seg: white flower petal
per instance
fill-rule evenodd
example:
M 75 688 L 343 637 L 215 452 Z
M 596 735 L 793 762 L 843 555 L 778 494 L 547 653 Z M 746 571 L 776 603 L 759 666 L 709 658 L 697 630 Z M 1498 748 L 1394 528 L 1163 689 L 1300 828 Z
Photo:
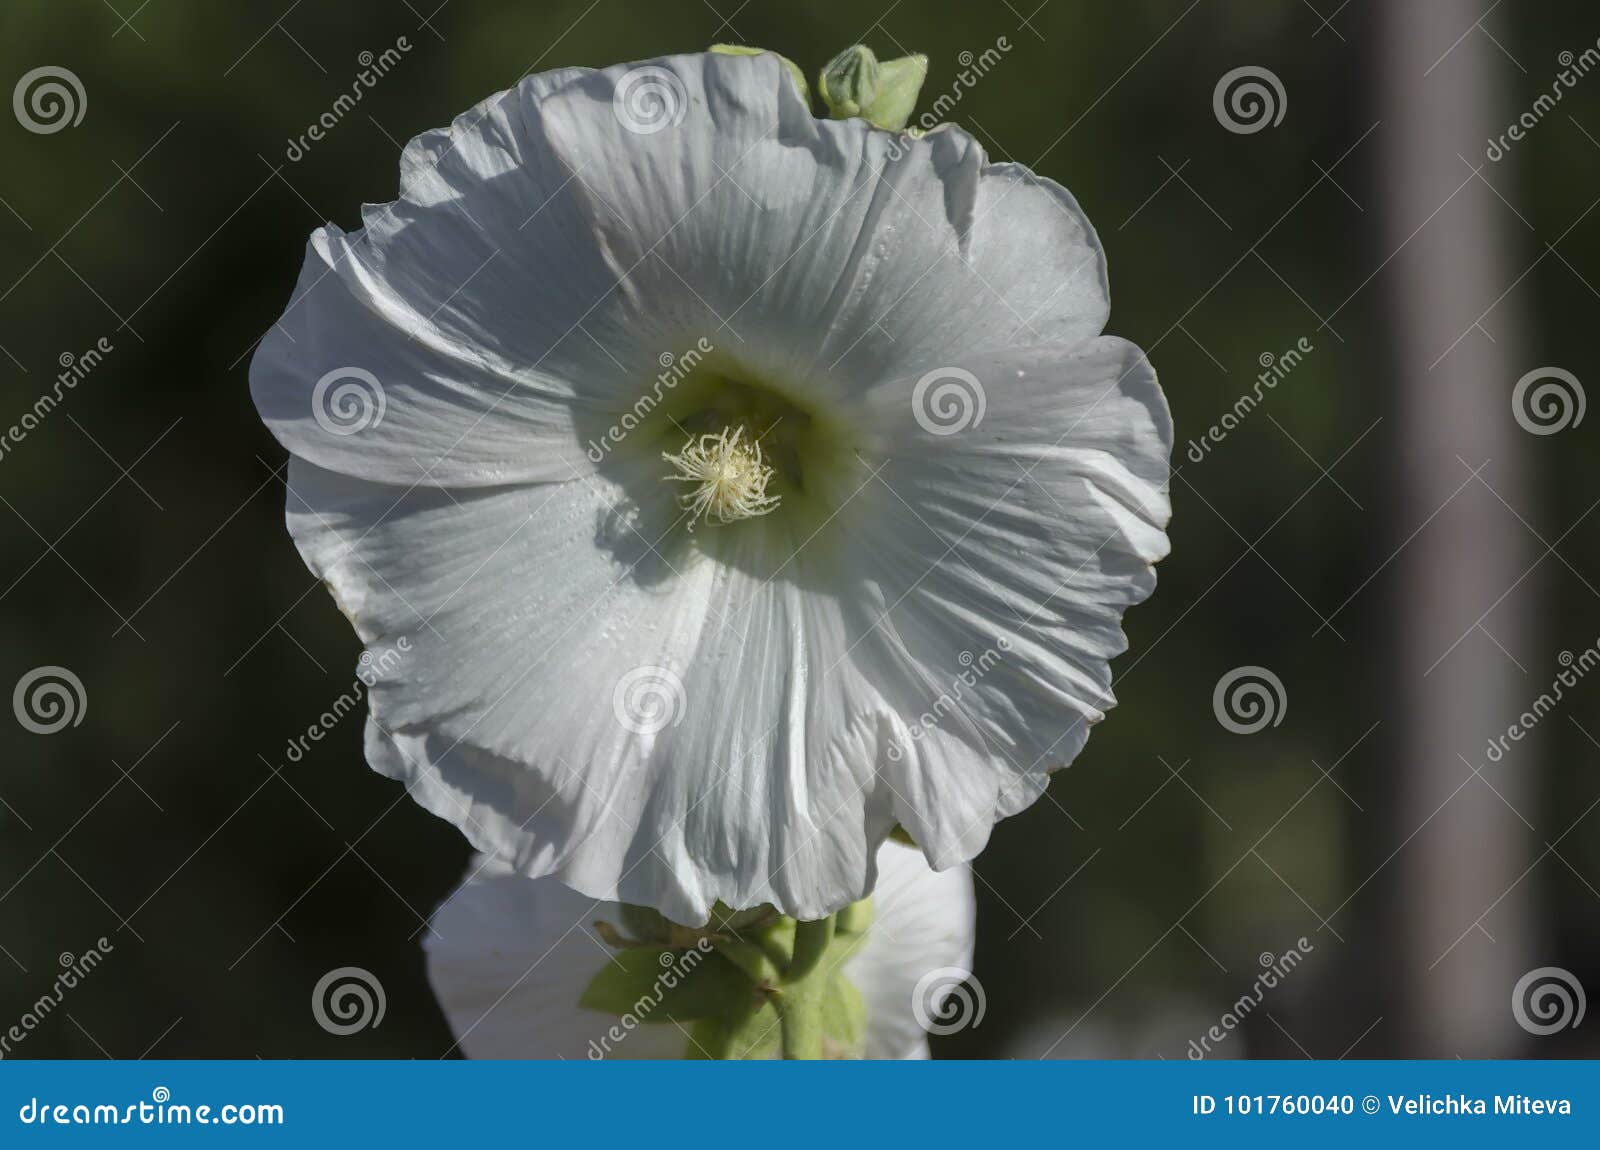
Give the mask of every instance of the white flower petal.
M 1154 586 L 1149 564 L 1164 554 L 1169 427 L 1153 375 L 1127 344 L 1098 339 L 1109 303 L 1095 234 L 1064 190 L 1013 165 L 989 165 L 972 139 L 953 127 L 914 141 L 851 122 L 812 119 L 776 59 L 693 56 L 532 78 L 406 149 L 402 200 L 367 212 L 363 233 L 318 232 L 297 298 L 252 365 L 252 390 L 265 419 L 293 454 L 287 522 L 304 556 L 375 650 L 408 639 L 405 665 L 372 686 L 368 760 L 486 849 L 530 875 L 554 874 L 591 896 L 650 905 L 680 922 L 703 922 L 715 900 L 817 918 L 872 890 L 876 847 L 901 820 L 941 866 L 972 857 L 996 819 L 1031 803 L 1110 702 L 1108 660 L 1123 649 L 1119 615 Z M 660 357 L 711 333 L 722 368 L 829 414 L 859 440 L 860 474 L 810 474 L 832 511 L 805 520 L 784 511 L 686 537 L 663 464 L 647 449 L 594 458 L 585 444 L 647 389 Z M 912 417 L 916 384 L 956 365 L 988 384 L 986 418 L 966 434 L 937 436 Z M 372 373 L 388 405 L 363 430 L 329 429 L 314 399 L 330 373 L 355 364 Z M 974 656 L 1005 636 L 1015 647 L 949 718 L 912 727 Z M 672 99 L 661 131 L 631 131 L 621 94 L 643 73 Z M 667 707 L 667 722 L 633 721 L 618 710 L 635 689 Z
M 1091 227 L 1066 190 L 1015 165 L 987 165 L 976 141 L 953 127 L 915 142 L 850 121 L 813 120 L 775 59 L 695 55 L 657 61 L 692 117 L 679 128 L 646 135 L 629 130 L 612 105 L 617 86 L 639 66 L 535 75 L 407 146 L 398 201 L 364 210 L 365 228 L 348 236 L 332 224 L 315 232 L 290 307 L 265 338 L 251 368 L 252 393 L 268 425 L 291 451 L 324 467 L 380 481 L 453 486 L 570 478 L 589 469 L 572 425 L 576 413 L 626 410 L 660 352 L 680 350 L 708 331 L 718 345 L 737 347 L 777 334 L 761 365 L 816 387 L 875 381 L 887 370 L 939 363 L 955 351 L 1084 338 L 1100 332 L 1108 310 L 1103 257 Z M 353 435 L 328 430 L 328 400 L 314 395 L 317 382 L 356 369 L 368 373 L 385 392 L 383 416 Z M 803 347 L 782 337 L 806 330 Z
M 1068 350 L 1014 352 L 967 358 L 974 378 L 985 384 L 987 408 L 980 422 L 952 434 L 929 432 L 912 416 L 914 380 L 893 381 L 869 396 L 887 460 L 873 485 L 846 511 L 858 583 L 878 590 L 873 624 L 850 650 L 861 674 L 877 686 L 890 713 L 907 718 L 883 769 L 895 814 L 938 865 L 972 857 L 985 846 L 992 822 L 1026 807 L 1043 791 L 1047 772 L 1070 763 L 1113 702 L 1109 661 L 1126 649 L 1121 614 L 1155 589 L 1154 563 L 1167 554 L 1167 474 L 1173 427 L 1153 370 L 1138 347 L 1105 337 Z
M 420 803 L 461 826 L 477 848 L 510 857 L 528 874 L 554 873 L 587 894 L 652 905 L 678 922 L 702 923 L 716 900 L 743 907 L 769 901 L 816 918 L 870 892 L 869 843 L 881 841 L 893 823 L 886 805 L 867 817 L 875 753 L 863 710 L 864 688 L 844 659 L 847 637 L 837 611 L 788 581 L 766 581 L 705 555 L 674 556 L 682 573 L 635 564 L 642 540 L 618 536 L 619 555 L 593 545 L 612 521 L 614 492 L 598 477 L 582 484 L 450 494 L 421 488 L 397 498 L 391 489 L 336 475 L 295 460 L 290 469 L 289 524 L 311 568 L 329 583 L 377 657 L 405 639 L 404 662 L 371 684 L 368 756 L 374 768 L 406 781 Z M 629 719 L 654 690 L 668 711 L 658 730 Z M 803 552 L 795 572 L 802 582 L 820 578 Z M 525 599 L 506 607 L 508 587 Z
M 455 486 L 570 479 L 593 469 L 573 431 L 575 417 L 634 397 L 639 379 L 654 376 L 658 343 L 637 325 L 619 326 L 591 310 L 613 291 L 611 272 L 590 241 L 586 208 L 567 191 L 574 175 L 530 131 L 529 109 L 583 72 L 571 70 L 531 78 L 464 114 L 448 132 L 431 132 L 412 141 L 401 162 L 402 199 L 363 210 L 365 228 L 349 235 L 330 224 L 312 234 L 304 267 L 286 313 L 264 338 L 250 368 L 252 394 L 265 422 L 290 451 L 323 467 L 390 483 Z M 345 411 L 335 406 L 340 387 L 353 385 Z
M 583 180 L 597 236 L 627 297 L 643 312 L 682 299 L 685 321 L 714 327 L 718 344 L 777 346 L 774 367 L 817 388 L 877 379 L 893 367 L 942 363 L 953 351 L 1072 341 L 1099 335 L 1109 310 L 1103 255 L 1091 226 L 1066 189 L 1013 164 L 987 165 L 981 146 L 954 126 L 919 140 L 873 129 L 862 120 L 816 120 L 803 105 L 776 59 L 696 55 L 651 62 L 687 118 L 678 128 L 640 135 L 612 111 L 613 93 L 644 67 L 622 65 L 588 74 L 539 105 L 539 123 L 551 147 Z
M 464 884 L 439 908 L 425 942 L 429 978 L 463 1054 L 478 1059 L 520 1059 L 591 1058 L 591 1041 L 609 1057 L 628 1059 L 665 1059 L 682 1057 L 689 1043 L 685 1032 L 673 1023 L 641 1025 L 629 1031 L 624 1041 L 609 1043 L 606 1031 L 620 1020 L 578 1007 L 579 997 L 608 960 L 609 951 L 592 932 L 594 921 L 620 922 L 620 907 L 593 901 L 553 880 L 528 880 L 488 855 L 475 856 Z
M 919 984 L 934 971 L 972 969 L 976 907 L 971 871 L 966 865 L 933 872 L 918 850 L 890 842 L 878 851 L 879 879 L 873 898 L 875 920 L 866 944 L 847 967 L 847 976 L 861 993 L 869 1011 L 866 1057 L 873 1059 L 915 1059 L 928 1057 L 927 1034 L 917 1016 L 918 1006 L 927 1011 L 925 1018 L 936 1018 L 953 985 L 946 979 L 918 1005 Z
M 489 855 L 474 858 L 465 881 L 438 910 L 425 945 L 429 977 L 462 1052 L 473 1058 L 591 1058 L 659 1059 L 683 1057 L 690 1045 L 686 1031 L 673 1023 L 640 1025 L 613 1041 L 606 1034 L 618 1019 L 578 1008 L 578 997 L 606 962 L 609 952 L 592 934 L 593 921 L 620 922 L 620 907 L 583 897 L 553 879 L 529 880 Z M 926 1035 L 917 1021 L 912 996 L 924 974 L 940 967 L 971 968 L 975 907 L 970 872 L 964 867 L 933 873 L 915 850 L 890 842 L 879 851 L 882 880 L 874 899 L 876 920 L 863 947 L 848 963 L 845 974 L 861 993 L 868 1010 L 866 1058 L 911 1059 L 928 1057 Z

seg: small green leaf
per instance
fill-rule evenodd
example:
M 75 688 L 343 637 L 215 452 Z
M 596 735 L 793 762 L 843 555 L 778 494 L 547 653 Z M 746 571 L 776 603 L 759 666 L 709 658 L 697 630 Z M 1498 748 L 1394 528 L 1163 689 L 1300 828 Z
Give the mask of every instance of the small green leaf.
M 692 1028 L 686 1056 L 695 1059 L 743 1060 L 768 1060 L 779 1058 L 781 1028 L 777 1013 L 771 1002 L 751 1002 L 743 1009 L 728 1017 L 707 1018 L 697 1021 Z
M 633 1015 L 641 1024 L 690 1021 L 735 1011 L 752 998 L 753 992 L 746 975 L 720 955 L 697 950 L 681 951 L 658 947 L 638 947 L 615 953 L 580 995 L 580 1007 L 618 1016 Z

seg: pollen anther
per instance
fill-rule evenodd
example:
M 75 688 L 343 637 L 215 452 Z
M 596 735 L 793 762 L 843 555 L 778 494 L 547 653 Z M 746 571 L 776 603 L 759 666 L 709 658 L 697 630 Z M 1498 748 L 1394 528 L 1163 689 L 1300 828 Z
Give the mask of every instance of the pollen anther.
M 664 477 L 669 481 L 695 484 L 694 488 L 678 497 L 679 505 L 689 513 L 689 528 L 702 519 L 724 524 L 768 514 L 780 504 L 780 498 L 765 492 L 775 470 L 763 461 L 759 440 L 744 440 L 744 426 L 735 426 L 716 433 L 691 437 L 677 454 L 663 452 L 663 459 L 674 467 L 676 474 Z

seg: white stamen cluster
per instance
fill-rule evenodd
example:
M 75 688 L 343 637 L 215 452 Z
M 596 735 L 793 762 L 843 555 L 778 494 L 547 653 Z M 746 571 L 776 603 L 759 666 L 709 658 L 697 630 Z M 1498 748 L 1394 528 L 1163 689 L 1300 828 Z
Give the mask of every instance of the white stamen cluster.
M 766 494 L 766 488 L 775 471 L 763 461 L 759 441 L 744 441 L 742 425 L 689 439 L 678 454 L 663 453 L 663 459 L 672 465 L 678 473 L 665 477 L 670 481 L 696 484 L 695 489 L 679 496 L 679 504 L 689 513 L 689 529 L 701 518 L 725 524 L 767 514 L 779 505 L 779 497 Z

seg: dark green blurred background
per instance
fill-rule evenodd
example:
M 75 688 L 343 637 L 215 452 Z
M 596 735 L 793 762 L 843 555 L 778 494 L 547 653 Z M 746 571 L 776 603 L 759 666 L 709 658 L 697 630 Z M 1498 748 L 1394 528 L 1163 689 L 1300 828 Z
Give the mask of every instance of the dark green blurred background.
M 399 147 L 533 69 L 610 63 L 738 40 L 782 51 L 811 71 L 850 42 L 931 56 L 923 107 L 953 84 L 964 54 L 1011 46 L 950 112 L 997 158 L 1024 162 L 1069 187 L 1097 225 L 1111 261 L 1113 331 L 1150 349 L 1176 417 L 1173 546 L 1154 599 L 1130 614 L 1115 711 L 1034 809 L 1001 825 L 979 863 L 981 1024 L 935 1043 L 944 1057 L 1180 1057 L 1256 980 L 1259 956 L 1310 942 L 1310 956 L 1219 1045 L 1216 1056 L 1594 1055 L 1595 1022 L 1540 1038 L 1515 1025 L 1511 988 L 1524 971 L 1553 965 L 1600 989 L 1599 678 L 1579 684 L 1502 763 L 1486 763 L 1485 746 L 1600 634 L 1594 418 L 1549 436 L 1526 433 L 1510 409 L 1517 378 L 1551 364 L 1593 383 L 1600 243 L 1600 76 L 1583 77 L 1498 164 L 1485 160 L 1486 136 L 1513 122 L 1600 33 L 1594 4 L 1513 2 L 1283 0 L 769 3 L 764 0 L 347 0 L 335 3 L 9 0 L 0 12 L 0 78 L 6 91 L 41 64 L 70 68 L 88 95 L 82 123 L 45 135 L 0 115 L 0 426 L 27 412 L 61 367 L 105 338 L 113 349 L 38 428 L 0 458 L 0 688 L 43 664 L 72 668 L 88 695 L 82 724 L 41 736 L 0 715 L 0 1030 L 50 988 L 61 955 L 110 939 L 115 950 L 10 1057 L 439 1057 L 451 1041 L 422 974 L 421 923 L 462 874 L 467 844 L 363 765 L 359 711 L 296 763 L 285 749 L 352 682 L 358 646 L 349 628 L 302 565 L 282 526 L 281 451 L 259 424 L 246 391 L 249 354 L 287 301 L 310 229 L 395 197 Z M 345 1039 L 318 1028 L 308 998 L 322 973 L 348 964 L 373 970 L 388 991 L 383 1025 Z M 1243 665 L 1267 666 L 1285 685 L 1282 722 L 1250 736 L 1227 731 L 1212 710 L 1217 680 Z M 1282 123 L 1245 135 L 1224 130 L 1212 106 L 1217 80 L 1243 64 L 1273 71 L 1288 100 Z M 1252 387 L 1260 362 L 1306 338 L 1315 349 L 1227 439 L 1194 464 L 1184 450 Z M 295 163 L 285 148 L 399 36 L 413 47 L 349 117 Z

